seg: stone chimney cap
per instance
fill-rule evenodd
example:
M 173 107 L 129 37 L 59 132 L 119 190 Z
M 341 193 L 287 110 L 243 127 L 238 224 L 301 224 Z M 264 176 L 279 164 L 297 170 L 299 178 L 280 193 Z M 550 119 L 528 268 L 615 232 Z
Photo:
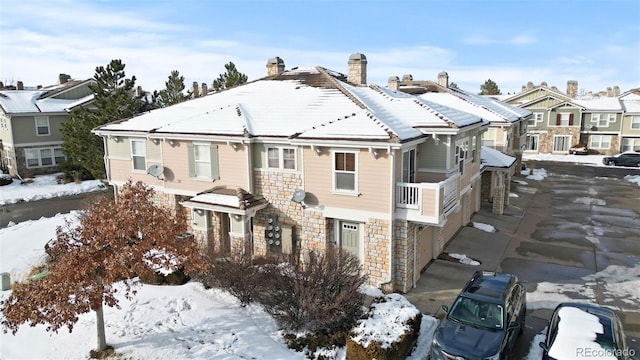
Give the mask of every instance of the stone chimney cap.
M 442 71 L 439 73 L 438 74 L 439 78 L 441 76 L 448 76 L 448 73 L 446 71 Z
M 367 63 L 367 59 L 365 55 L 361 53 L 354 53 L 349 56 L 349 58 L 348 62 L 351 63 L 356 62 Z
M 274 58 L 269 58 L 267 62 L 268 66 L 269 64 L 284 65 L 284 60 L 279 57 L 272 57 Z
M 388 81 L 399 81 L 399 77 L 397 76 L 390 76 L 388 79 Z

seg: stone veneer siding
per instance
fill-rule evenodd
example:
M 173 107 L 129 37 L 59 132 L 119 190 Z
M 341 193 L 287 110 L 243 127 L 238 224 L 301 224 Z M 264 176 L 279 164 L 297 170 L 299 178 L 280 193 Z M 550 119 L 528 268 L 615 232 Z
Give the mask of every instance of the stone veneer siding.
M 364 250 L 363 269 L 368 277 L 368 283 L 374 286 L 378 286 L 383 283 L 389 281 L 389 274 L 391 270 L 389 247 L 390 236 L 389 231 L 389 222 L 386 220 L 369 218 L 362 228 L 364 232 Z

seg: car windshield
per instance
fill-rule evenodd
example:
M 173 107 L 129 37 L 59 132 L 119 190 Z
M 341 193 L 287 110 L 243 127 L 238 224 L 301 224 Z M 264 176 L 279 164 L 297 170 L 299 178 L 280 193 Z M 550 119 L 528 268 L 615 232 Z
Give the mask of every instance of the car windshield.
M 456 299 L 448 315 L 452 320 L 475 326 L 496 329 L 503 329 L 503 308 L 501 305 L 461 296 Z

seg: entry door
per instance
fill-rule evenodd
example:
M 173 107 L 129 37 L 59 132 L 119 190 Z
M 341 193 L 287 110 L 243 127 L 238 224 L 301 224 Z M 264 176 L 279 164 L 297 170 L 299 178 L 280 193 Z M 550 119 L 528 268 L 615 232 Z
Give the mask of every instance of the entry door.
M 352 222 L 340 221 L 340 233 L 341 247 L 349 252 L 356 257 L 359 258 L 359 224 Z

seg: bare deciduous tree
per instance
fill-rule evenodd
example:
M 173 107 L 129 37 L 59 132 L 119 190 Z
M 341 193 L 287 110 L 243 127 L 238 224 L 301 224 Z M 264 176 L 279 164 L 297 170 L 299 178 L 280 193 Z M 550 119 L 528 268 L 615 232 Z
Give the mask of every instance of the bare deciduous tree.
M 1 322 L 5 331 L 17 332 L 21 324 L 28 323 L 32 326 L 39 324 L 47 324 L 47 331 L 56 332 L 65 325 L 70 333 L 80 314 L 95 311 L 97 315 L 97 352 L 107 349 L 102 311 L 104 305 L 119 308 L 116 292 L 121 291 L 128 300 L 136 293 L 135 287 L 139 284 L 138 277 L 153 274 L 159 267 L 172 271 L 182 266 L 188 274 L 203 271 L 206 262 L 201 249 L 193 238 L 180 236 L 186 229 L 185 214 L 180 211 L 175 212 L 153 202 L 153 190 L 140 182 L 134 183 L 130 181 L 122 187 L 115 202 L 105 197 L 98 200 L 83 214 L 77 227 L 72 227 L 69 223 L 64 227 L 59 227 L 55 238 L 45 248 L 49 255 L 46 275 L 37 279 L 32 278 L 14 285 L 12 294 L 0 304 L 0 309 L 4 316 Z

